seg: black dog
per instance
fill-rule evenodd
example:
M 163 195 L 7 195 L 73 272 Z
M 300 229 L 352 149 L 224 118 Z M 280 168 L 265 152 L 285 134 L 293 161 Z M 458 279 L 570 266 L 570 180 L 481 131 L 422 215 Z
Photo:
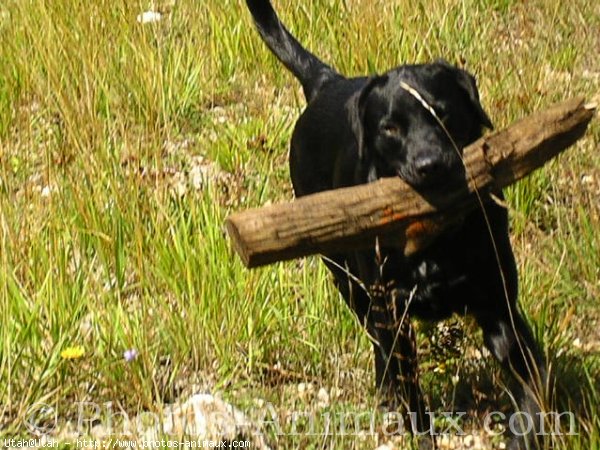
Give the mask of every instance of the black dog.
M 297 196 L 370 182 L 381 177 L 399 176 L 416 189 L 425 192 L 447 189 L 464 182 L 465 176 L 461 156 L 461 149 L 481 136 L 483 127 L 491 128 L 492 124 L 481 106 L 475 80 L 470 74 L 443 61 L 428 64 L 399 66 L 379 76 L 346 79 L 303 48 L 281 23 L 268 0 L 246 0 L 260 34 L 270 49 L 302 84 L 308 105 L 296 124 L 291 143 L 290 167 L 293 186 Z M 374 344 L 377 385 L 393 407 L 412 412 L 417 430 L 427 430 L 429 423 L 418 384 L 414 333 L 406 316 L 411 314 L 428 320 L 436 320 L 467 311 L 475 317 L 483 331 L 485 343 L 501 364 L 518 379 L 517 396 L 520 410 L 537 420 L 539 387 L 546 378 L 543 360 L 530 330 L 517 309 L 517 273 L 508 233 L 507 211 L 488 198 L 481 207 L 439 238 L 425 250 L 409 256 L 392 247 L 373 246 L 373 250 L 325 255 L 325 262 L 334 275 L 337 287 L 373 339 Z M 529 439 L 512 439 L 511 448 L 521 448 Z

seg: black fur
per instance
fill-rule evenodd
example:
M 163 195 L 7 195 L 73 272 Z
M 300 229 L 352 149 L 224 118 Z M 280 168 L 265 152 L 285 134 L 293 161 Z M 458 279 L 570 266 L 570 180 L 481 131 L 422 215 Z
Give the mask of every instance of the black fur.
M 399 176 L 419 191 L 430 192 L 457 186 L 465 180 L 461 156 L 462 149 L 481 136 L 482 127 L 493 127 L 481 105 L 475 81 L 470 74 L 443 61 L 428 64 L 399 66 L 379 76 L 346 78 L 305 50 L 280 22 L 268 0 L 246 0 L 260 34 L 271 50 L 299 80 L 303 87 L 308 103 L 293 132 L 290 157 L 290 170 L 295 193 L 299 196 L 336 188 L 366 183 L 381 177 Z M 334 276 L 337 287 L 374 340 L 376 384 L 393 406 L 418 413 L 417 428 L 427 429 L 428 422 L 415 368 L 416 354 L 414 335 L 402 312 L 429 320 L 438 320 L 467 312 L 473 315 L 482 328 L 486 345 L 507 371 L 521 381 L 516 388 L 519 409 L 534 415 L 540 410 L 535 396 L 545 379 L 544 362 L 530 330 L 517 308 L 517 272 L 509 238 L 507 211 L 489 199 L 479 210 L 475 211 L 421 252 L 408 257 L 392 247 L 325 255 L 324 260 Z M 526 442 L 515 438 L 511 442 L 511 449 L 521 448 Z M 434 114 L 423 103 L 433 108 Z

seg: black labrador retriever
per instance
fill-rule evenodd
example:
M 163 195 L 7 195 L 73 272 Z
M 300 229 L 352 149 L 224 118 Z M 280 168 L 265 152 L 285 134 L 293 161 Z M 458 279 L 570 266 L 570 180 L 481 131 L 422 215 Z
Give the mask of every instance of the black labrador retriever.
M 466 181 L 460 153 L 463 148 L 481 136 L 483 127 L 491 128 L 492 124 L 480 103 L 475 80 L 469 73 L 442 61 L 427 64 L 399 66 L 379 76 L 346 78 L 303 48 L 281 23 L 268 0 L 246 0 L 257 27 L 268 47 L 302 84 L 308 105 L 296 124 L 291 141 L 290 168 L 295 195 L 301 196 L 331 189 L 371 182 L 381 177 L 399 176 L 417 190 L 425 192 L 448 189 Z M 407 256 L 397 249 L 374 244 L 372 250 L 323 255 L 324 260 L 334 276 L 337 287 L 373 340 L 375 356 L 376 382 L 390 408 L 406 412 L 416 430 L 429 430 L 429 420 L 419 386 L 414 333 L 408 318 L 411 314 L 427 320 L 438 320 L 466 311 L 474 316 L 483 331 L 485 344 L 508 372 L 518 381 L 515 393 L 520 411 L 537 420 L 540 388 L 545 379 L 545 364 L 530 330 L 517 308 L 517 272 L 509 238 L 507 211 L 496 202 L 488 200 L 421 252 Z M 523 448 L 533 438 L 511 439 L 511 449 Z M 430 438 L 426 446 L 436 445 Z

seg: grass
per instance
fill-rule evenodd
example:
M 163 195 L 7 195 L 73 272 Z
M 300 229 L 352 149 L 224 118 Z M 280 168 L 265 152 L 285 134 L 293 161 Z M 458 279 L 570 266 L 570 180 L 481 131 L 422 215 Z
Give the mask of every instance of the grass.
M 315 257 L 247 272 L 232 252 L 222 230 L 223 219 L 232 211 L 292 197 L 287 170 L 287 147 L 294 122 L 304 105 L 298 84 L 267 51 L 252 27 L 244 3 L 237 0 L 178 0 L 155 2 L 164 15 L 159 23 L 140 25 L 135 17 L 150 6 L 148 2 L 49 0 L 28 1 L 6 0 L 0 4 L 0 354 L 0 422 L 5 436 L 28 436 L 27 420 L 33 404 L 47 403 L 65 422 L 76 415 L 75 402 L 109 403 L 133 416 L 142 411 L 153 411 L 200 388 L 218 392 L 243 409 L 251 409 L 257 398 L 271 402 L 279 413 L 300 409 L 358 413 L 376 406 L 369 342 L 333 288 L 326 271 Z M 462 0 L 407 2 L 375 0 L 297 2 L 278 0 L 275 7 L 302 43 L 346 74 L 362 74 L 386 69 L 399 63 L 427 61 L 441 56 L 476 73 L 484 104 L 498 128 L 525 114 L 572 95 L 596 96 L 600 90 L 600 6 L 591 0 L 518 2 L 514 1 Z M 559 448 L 600 448 L 599 391 L 600 203 L 600 128 L 596 119 L 583 140 L 556 161 L 508 190 L 514 242 L 520 270 L 522 304 L 559 377 L 559 405 L 576 412 L 578 435 L 559 437 Z M 498 378 L 498 368 L 489 358 L 477 361 L 443 355 L 435 357 L 424 351 L 424 364 L 448 370 L 423 379 L 434 406 L 506 404 L 508 399 L 473 395 Z M 303 435 L 272 437 L 279 448 L 374 448 L 375 437 Z M 299 382 L 340 391 L 325 409 L 317 405 L 315 394 L 298 395 Z M 80 344 L 86 353 L 79 359 L 64 359 L 60 352 Z M 220 176 L 199 182 L 193 175 L 208 168 Z M 140 355 L 127 364 L 122 353 L 134 347 Z

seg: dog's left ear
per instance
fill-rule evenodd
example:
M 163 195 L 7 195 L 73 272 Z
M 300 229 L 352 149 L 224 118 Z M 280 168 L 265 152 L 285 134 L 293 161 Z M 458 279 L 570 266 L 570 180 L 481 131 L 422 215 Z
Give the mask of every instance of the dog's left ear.
M 442 58 L 438 58 L 435 62 L 440 65 L 452 71 L 459 85 L 467 94 L 473 107 L 478 115 L 481 124 L 489 129 L 494 129 L 493 125 L 489 117 L 483 108 L 480 102 L 479 94 L 475 79 L 469 72 L 452 65 Z
M 493 125 L 489 117 L 481 105 L 475 78 L 471 74 L 464 70 L 456 68 L 455 71 L 458 83 L 466 92 L 480 120 L 481 124 L 489 129 L 494 129 Z
M 376 75 L 369 78 L 364 86 L 350 98 L 346 106 L 349 115 L 350 123 L 356 139 L 358 148 L 359 158 L 364 161 L 366 159 L 365 136 L 365 127 L 364 123 L 367 103 L 368 99 L 374 88 L 383 84 L 388 80 L 387 75 L 381 76 Z

